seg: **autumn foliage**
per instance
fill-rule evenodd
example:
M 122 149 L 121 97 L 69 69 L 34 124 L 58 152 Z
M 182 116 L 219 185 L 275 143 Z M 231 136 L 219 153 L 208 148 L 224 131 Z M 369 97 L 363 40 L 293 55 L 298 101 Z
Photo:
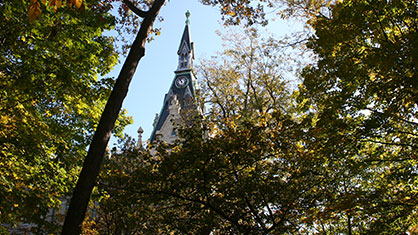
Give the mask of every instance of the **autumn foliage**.
M 418 93 L 417 76 L 418 6 L 416 1 L 354 0 L 337 1 L 285 0 L 235 1 L 200 0 L 204 4 L 219 7 L 225 24 L 265 25 L 267 21 L 266 8 L 284 18 L 296 17 L 307 25 L 292 45 L 276 38 L 262 38 L 256 29 L 250 29 L 226 36 L 228 47 L 216 57 L 205 61 L 199 68 L 202 79 L 202 101 L 208 104 L 206 113 L 178 131 L 180 137 L 175 144 L 153 143 L 145 149 L 128 137 L 119 139 L 120 145 L 105 156 L 103 168 L 99 171 L 101 162 L 92 167 L 99 175 L 84 225 L 74 225 L 86 234 L 378 234 L 413 234 L 418 232 L 418 158 Z M 117 61 L 112 38 L 101 35 L 103 31 L 113 29 L 130 34 L 139 32 L 136 25 L 144 22 L 140 16 L 157 1 L 124 2 L 120 4 L 116 15 L 110 15 L 114 1 L 62 0 L 32 0 L 28 1 L 5 1 L 0 12 L 0 93 L 0 199 L 2 232 L 24 221 L 35 224 L 34 233 L 53 233 L 59 230 L 58 222 L 45 219 L 52 209 L 57 210 L 71 193 L 93 134 L 114 82 L 112 78 L 97 79 L 98 75 L 104 76 Z M 286 48 L 298 47 L 302 50 L 309 50 L 313 56 L 296 59 Z M 157 10 L 140 37 L 143 46 L 150 33 L 159 31 L 150 27 Z M 285 71 L 298 71 L 298 85 L 290 84 Z M 122 115 L 114 132 L 118 135 L 130 119 Z M 145 47 L 132 46 L 139 52 L 143 53 Z M 120 113 L 114 112 L 110 118 L 115 118 Z
M 83 1 L 81 0 L 68 0 L 64 1 L 60 0 L 31 0 L 31 3 L 29 7 L 28 14 L 30 22 L 32 22 L 37 18 L 38 18 L 42 11 L 41 10 L 41 4 L 46 7 L 52 7 L 55 12 L 58 8 L 65 7 L 74 7 L 78 9 L 82 7 Z

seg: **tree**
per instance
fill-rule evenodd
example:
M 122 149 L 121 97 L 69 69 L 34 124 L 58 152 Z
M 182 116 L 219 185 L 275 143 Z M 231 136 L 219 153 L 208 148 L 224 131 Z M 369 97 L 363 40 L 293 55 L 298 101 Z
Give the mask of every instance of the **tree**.
M 107 228 L 105 221 L 115 230 L 123 226 L 128 231 L 135 229 L 147 234 L 191 233 L 206 234 L 214 233 L 219 234 L 264 234 L 275 233 L 293 234 L 301 229 L 300 220 L 304 211 L 312 207 L 316 194 L 315 187 L 319 182 L 310 168 L 314 161 L 295 143 L 298 137 L 294 135 L 293 127 L 298 126 L 286 115 L 274 113 L 248 121 L 241 117 L 230 122 L 215 136 L 208 139 L 202 138 L 202 133 L 206 130 L 199 130 L 200 123 L 180 133 L 184 140 L 177 145 L 161 147 L 157 154 L 153 155 L 143 152 L 139 154 L 128 145 L 122 151 L 113 155 L 106 164 L 100 187 L 105 196 L 99 204 L 98 216 L 102 224 L 99 229 Z M 136 223 L 129 223 L 130 219 Z
M 39 230 L 54 231 L 56 225 L 45 219 L 49 209 L 58 208 L 71 189 L 79 171 L 79 167 L 106 99 L 114 82 L 112 78 L 104 78 L 98 81 L 98 76 L 106 74 L 117 61 L 117 55 L 112 44 L 112 39 L 101 34 L 105 30 L 110 30 L 114 25 L 114 18 L 101 8 L 82 8 L 75 10 L 61 8 L 54 11 L 53 7 L 42 7 L 43 16 L 36 21 L 29 22 L 27 10 L 29 6 L 28 1 L 5 1 L 0 4 L 2 9 L 0 16 L 0 41 L 2 45 L 0 52 L 0 85 L 1 89 L 0 108 L 0 193 L 2 210 L 0 216 L 1 223 L 13 226 L 19 222 L 36 223 Z M 119 133 L 131 120 L 122 114 L 114 133 Z M 92 0 L 91 4 L 98 3 Z
M 292 58 L 284 56 L 287 48 L 282 48 L 279 42 L 271 38 L 260 40 L 259 35 L 256 29 L 252 28 L 221 36 L 227 44 L 228 49 L 220 53 L 218 57 L 209 61 L 203 61 L 199 68 L 202 81 L 203 98 L 210 108 L 208 114 L 208 118 L 215 123 L 219 120 L 220 125 L 223 119 L 234 118 L 241 115 L 247 119 L 263 116 L 275 110 L 291 113 L 290 89 L 288 86 L 289 80 L 285 79 L 284 71 L 288 69 L 286 65 Z
M 299 105 L 305 113 L 309 131 L 305 145 L 312 151 L 325 158 L 333 171 L 326 174 L 334 183 L 327 188 L 329 196 L 321 205 L 318 213 L 335 222 L 345 217 L 344 230 L 348 233 L 405 233 L 416 229 L 417 189 L 416 185 L 417 173 L 416 145 L 418 129 L 417 116 L 417 50 L 414 45 L 417 40 L 417 1 L 367 1 L 344 1 L 331 5 L 328 10 L 310 22 L 315 32 L 308 45 L 318 55 L 318 63 L 304 69 L 302 76 L 304 80 L 300 87 Z
M 416 53 L 413 44 L 416 37 L 416 2 L 391 1 L 347 1 L 331 4 L 314 15 L 309 21 L 315 33 L 308 43 L 318 57 L 318 62 L 302 70 L 303 82 L 296 93 L 300 113 L 293 113 L 293 108 L 284 105 L 287 97 L 275 103 L 268 92 L 269 88 L 258 73 L 261 59 L 252 53 L 239 53 L 236 47 L 225 55 L 234 55 L 233 59 L 206 67 L 206 89 L 211 92 L 208 122 L 197 123 L 195 127 L 180 131 L 182 138 L 176 145 L 159 147 L 157 155 L 138 153 L 130 147 L 114 154 L 113 163 L 106 165 L 107 173 L 102 176 L 101 188 L 104 195 L 115 195 L 129 202 L 130 208 L 126 208 L 114 197 L 107 204 L 104 198 L 102 210 L 117 205 L 142 223 L 135 225 L 150 233 L 241 233 L 247 234 L 268 233 L 348 233 L 414 233 L 417 228 L 416 212 L 417 204 L 415 142 L 417 134 L 416 93 Z M 127 168 L 114 162 L 135 162 L 136 169 Z M 234 61 L 245 61 L 247 66 L 235 66 Z M 206 132 L 213 133 L 210 139 L 201 137 Z M 275 93 L 284 87 L 275 84 Z M 267 77 L 278 79 L 277 72 Z M 136 215 L 135 211 L 145 211 Z
M 96 180 L 110 135 L 124 99 L 128 91 L 129 84 L 136 69 L 138 63 L 145 53 L 145 44 L 159 11 L 166 1 L 162 0 L 156 0 L 152 2 L 141 2 L 137 3 L 142 6 L 148 6 L 148 10 L 144 11 L 139 8 L 133 3 L 128 0 L 124 1 L 128 8 L 134 12 L 139 17 L 143 18 L 140 28 L 120 73 L 100 119 L 99 124 L 94 135 L 84 162 L 82 170 L 73 194 L 63 227 L 63 234 L 80 234 L 82 223 L 86 212 L 91 193 L 96 182 Z M 238 12 L 243 12 L 247 16 L 256 18 L 264 16 L 256 14 L 260 9 L 253 9 L 249 8 L 241 9 L 240 5 L 237 6 Z M 216 5 L 220 3 L 216 1 L 209 4 Z
M 268 22 L 265 17 L 265 13 L 264 8 L 266 6 L 272 9 L 277 1 L 275 0 L 242 1 L 238 0 L 227 0 L 223 1 L 211 0 L 200 0 L 203 4 L 208 5 L 219 5 L 222 14 L 222 18 L 226 24 L 233 25 L 238 25 L 243 22 L 248 26 L 250 25 L 257 24 L 266 25 Z
M 147 12 L 141 11 L 133 5 L 130 6 L 140 16 L 144 18 L 137 36 L 133 43 L 127 58 L 118 77 L 102 114 L 91 143 L 78 180 L 72 196 L 71 201 L 62 230 L 62 234 L 79 234 L 81 230 L 81 226 L 86 212 L 91 193 L 95 184 L 105 152 L 105 149 L 110 138 L 110 135 L 120 111 L 123 101 L 127 94 L 129 85 L 140 59 L 144 56 L 145 50 L 145 44 L 159 11 L 166 1 L 163 0 L 155 0 Z
M 277 72 L 281 62 L 279 58 L 280 51 L 272 39 L 260 42 L 255 37 L 255 32 L 250 30 L 247 35 L 247 46 L 242 38 L 225 54 L 223 63 L 212 67 L 213 63 L 205 62 L 206 87 L 212 95 L 208 95 L 210 103 L 210 114 L 203 122 L 200 118 L 194 121 L 194 125 L 179 130 L 180 140 L 172 145 L 157 144 L 155 155 L 145 151 L 138 151 L 134 142 L 127 141 L 107 159 L 100 179 L 99 190 L 102 197 L 98 204 L 96 226 L 99 233 L 113 233 L 138 231 L 149 234 L 191 233 L 202 234 L 265 234 L 285 233 L 292 234 L 302 229 L 301 216 L 305 211 L 314 206 L 314 199 L 319 196 L 318 185 L 321 179 L 315 176 L 313 156 L 309 155 L 298 142 L 302 133 L 297 131 L 299 126 L 290 112 L 287 89 Z M 211 133 L 209 139 L 203 133 Z

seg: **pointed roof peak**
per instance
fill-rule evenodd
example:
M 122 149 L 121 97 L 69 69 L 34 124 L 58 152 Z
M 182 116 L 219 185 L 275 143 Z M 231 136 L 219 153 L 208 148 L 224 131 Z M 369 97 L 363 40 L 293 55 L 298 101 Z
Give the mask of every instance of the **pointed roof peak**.
M 190 22 L 189 18 L 191 14 L 189 10 L 187 10 L 185 14 L 186 18 L 186 23 L 185 21 L 186 25 L 188 25 L 190 24 Z
M 185 26 L 181 41 L 180 42 L 179 48 L 178 50 L 178 54 L 180 54 L 180 50 L 181 50 L 184 43 L 187 45 L 188 49 L 188 50 L 192 50 L 191 44 L 191 40 L 189 28 L 190 21 L 189 18 L 191 14 L 190 15 L 190 11 L 188 11 L 185 13 L 186 19 Z

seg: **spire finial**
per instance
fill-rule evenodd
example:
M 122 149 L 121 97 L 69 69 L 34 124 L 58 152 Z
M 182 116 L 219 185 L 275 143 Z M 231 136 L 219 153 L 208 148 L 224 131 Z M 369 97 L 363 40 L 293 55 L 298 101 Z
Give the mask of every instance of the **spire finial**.
M 190 21 L 189 22 L 189 18 L 191 14 L 189 10 L 187 10 L 186 14 L 185 12 L 186 20 L 186 24 L 189 25 Z
M 142 135 L 144 131 L 142 128 L 143 127 L 139 127 L 138 131 L 137 129 L 138 135 L 138 141 L 137 146 L 141 148 L 142 146 Z

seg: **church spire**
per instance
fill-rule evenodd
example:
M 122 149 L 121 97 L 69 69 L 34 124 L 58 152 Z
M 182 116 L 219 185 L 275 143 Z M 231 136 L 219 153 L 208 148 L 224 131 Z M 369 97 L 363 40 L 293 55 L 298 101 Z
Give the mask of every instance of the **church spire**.
M 168 92 L 165 96 L 160 114 L 156 116 L 154 123 L 154 128 L 150 138 L 151 143 L 157 140 L 161 140 L 171 144 L 178 139 L 176 128 L 190 124 L 191 118 L 196 114 L 200 114 L 203 107 L 200 107 L 196 101 L 197 95 L 199 92 L 199 85 L 195 74 L 193 70 L 194 48 L 190 35 L 189 28 L 190 20 L 189 22 L 190 12 L 186 12 L 186 20 L 184 30 L 177 53 L 179 57 L 178 67 L 174 72 L 175 75 Z
M 177 53 L 179 57 L 178 68 L 177 66 L 177 71 L 189 70 L 193 68 L 194 52 L 193 44 L 191 41 L 190 33 L 189 28 L 190 20 L 189 22 L 190 12 L 188 11 L 185 13 L 186 17 L 186 24 L 181 41 L 180 42 L 179 48 Z

